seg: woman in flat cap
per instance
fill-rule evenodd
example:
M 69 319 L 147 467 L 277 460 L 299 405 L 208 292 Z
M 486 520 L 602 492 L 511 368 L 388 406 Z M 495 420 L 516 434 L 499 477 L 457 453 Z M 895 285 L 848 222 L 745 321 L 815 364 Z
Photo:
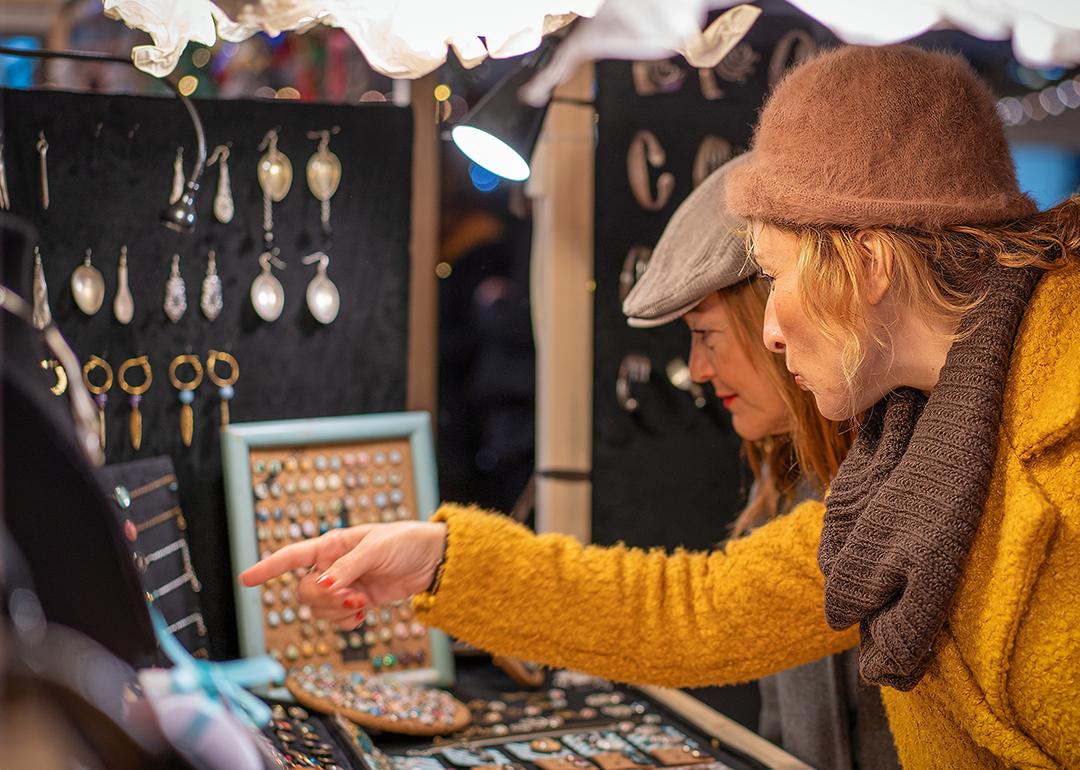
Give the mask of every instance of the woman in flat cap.
M 879 685 L 903 768 L 1080 768 L 1080 420 L 1080 201 L 1073 199 L 1041 214 L 1019 189 L 991 92 L 961 58 L 906 46 L 839 48 L 794 67 L 764 107 L 747 160 L 730 174 L 726 200 L 749 225 L 752 254 L 770 286 L 763 337 L 828 419 L 844 420 L 864 413 L 857 436 L 821 507 L 807 502 L 710 554 L 585 547 L 559 535 L 534 536 L 510 522 L 458 505 L 440 508 L 434 524 L 391 525 L 342 531 L 245 572 L 249 584 L 301 563 L 317 565 L 325 596 L 345 586 L 379 601 L 421 591 L 414 601 L 422 619 L 490 650 L 633 681 L 683 686 L 737 682 L 800 665 L 858 645 L 861 679 Z

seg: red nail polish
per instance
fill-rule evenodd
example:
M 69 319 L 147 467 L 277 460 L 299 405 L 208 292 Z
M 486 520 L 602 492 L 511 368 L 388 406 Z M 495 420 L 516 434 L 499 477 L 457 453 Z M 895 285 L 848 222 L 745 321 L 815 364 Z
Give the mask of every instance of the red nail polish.
M 364 620 L 366 616 L 366 609 L 361 611 L 357 612 L 355 618 L 358 623 Z
M 316 584 L 324 588 L 329 588 L 333 586 L 335 582 L 335 578 L 331 575 L 327 574 L 324 574 L 316 580 Z
M 353 598 L 347 598 L 343 603 L 343 607 L 350 609 L 358 609 L 363 606 L 363 601 L 359 599 Z

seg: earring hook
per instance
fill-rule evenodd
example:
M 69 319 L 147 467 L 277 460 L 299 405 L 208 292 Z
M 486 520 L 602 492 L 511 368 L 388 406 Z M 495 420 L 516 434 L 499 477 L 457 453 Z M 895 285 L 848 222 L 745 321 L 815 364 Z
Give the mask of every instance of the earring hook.
M 280 269 L 286 269 L 286 264 L 276 256 L 276 247 L 273 252 L 269 251 L 264 252 L 260 255 L 259 260 L 260 264 L 264 270 L 269 270 L 269 266 L 272 265 Z
M 330 257 L 322 251 L 317 251 L 302 258 L 302 263 L 306 265 L 315 264 L 317 261 L 320 265 L 320 270 L 326 271 L 330 261 Z
M 215 147 L 207 163 L 208 166 L 213 164 L 220 159 L 223 162 L 227 162 L 230 155 L 230 148 L 229 144 L 223 144 Z
M 280 127 L 274 127 L 268 131 L 258 146 L 258 150 L 262 151 L 268 148 L 272 151 L 275 151 L 277 147 L 278 134 L 280 130 Z

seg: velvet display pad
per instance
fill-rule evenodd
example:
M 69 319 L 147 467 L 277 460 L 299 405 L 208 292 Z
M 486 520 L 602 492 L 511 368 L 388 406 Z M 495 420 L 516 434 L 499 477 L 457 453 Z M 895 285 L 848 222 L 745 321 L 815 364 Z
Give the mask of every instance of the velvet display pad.
M 250 526 L 262 559 L 290 544 L 323 534 L 340 526 L 418 519 L 411 446 L 408 438 L 295 447 L 253 448 L 249 454 L 255 517 Z M 357 629 L 341 632 L 334 625 L 312 617 L 310 608 L 297 602 L 297 575 L 288 572 L 261 586 L 263 630 L 267 653 L 287 666 L 330 663 L 334 668 L 369 674 L 431 667 L 432 661 L 429 630 L 416 621 L 408 600 L 369 609 Z
M 185 448 L 179 432 L 180 401 L 168 378 L 169 363 L 180 354 L 198 355 L 205 367 L 209 349 L 230 352 L 241 369 L 230 408 L 233 423 L 398 411 L 405 409 L 410 234 L 412 117 L 410 109 L 383 103 L 336 105 L 274 100 L 193 99 L 205 127 L 209 152 L 218 144 L 230 144 L 229 167 L 235 214 L 230 224 L 219 224 L 212 212 L 220 174 L 219 163 L 206 168 L 197 200 L 198 221 L 193 234 L 179 234 L 162 226 L 159 216 L 168 203 L 177 148 L 183 146 L 184 171 L 191 172 L 195 157 L 195 134 L 186 110 L 175 97 L 106 95 L 27 90 L 0 90 L 4 154 L 13 212 L 37 227 L 52 316 L 81 361 L 99 354 L 117 371 L 125 359 L 146 354 L 152 367 L 153 383 L 142 399 L 143 435 L 140 451 L 133 450 L 128 434 L 130 408 L 127 396 L 114 383 L 105 408 L 108 463 L 170 454 L 176 468 L 194 567 L 200 579 L 212 658 L 233 658 L 238 652 L 219 442 L 219 393 L 207 378 L 195 392 L 193 444 Z M 278 147 L 291 161 L 294 181 L 284 200 L 273 204 L 274 242 L 288 268 L 273 270 L 285 293 L 284 314 L 272 324 L 257 317 L 248 296 L 263 249 L 263 195 L 256 178 L 260 141 L 272 128 L 280 128 Z M 304 167 L 319 145 L 306 132 L 339 127 L 329 144 L 343 165 L 340 187 L 331 201 L 332 238 L 322 234 L 319 202 L 308 189 Z M 301 258 L 319 249 L 331 256 L 327 274 L 341 294 L 340 315 L 325 327 L 309 313 L 304 295 L 317 267 L 301 265 Z M 103 307 L 88 317 L 75 306 L 68 281 L 89 247 L 106 283 Z M 200 311 L 200 292 L 211 248 L 223 286 L 224 309 L 212 323 Z M 173 255 L 180 254 L 180 270 L 187 289 L 187 310 L 176 324 L 167 319 L 162 306 Z M 125 326 L 113 317 L 120 247 L 125 244 L 135 318 Z M 38 132 L 48 141 L 50 207 L 42 211 L 39 192 Z M 33 261 L 25 261 L 5 282 L 29 298 Z

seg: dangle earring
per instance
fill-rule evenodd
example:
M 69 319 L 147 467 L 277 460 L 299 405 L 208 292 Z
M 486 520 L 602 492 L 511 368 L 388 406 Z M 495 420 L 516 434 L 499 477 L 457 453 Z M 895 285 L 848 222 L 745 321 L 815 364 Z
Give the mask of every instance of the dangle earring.
M 309 188 L 314 196 L 321 202 L 321 221 L 324 234 L 329 235 L 331 231 L 330 224 L 330 200 L 337 190 L 342 176 L 342 168 L 340 160 L 328 147 L 331 135 L 340 132 L 338 125 L 326 130 L 308 132 L 308 138 L 319 140 L 318 148 L 308 161 L 306 168 L 306 176 Z
M 34 247 L 34 265 L 32 291 L 33 304 L 32 317 L 32 325 L 38 329 L 44 329 L 53 320 L 48 300 L 48 291 L 39 247 Z
M 180 254 L 174 254 L 172 261 L 170 276 L 166 284 L 164 303 L 164 312 L 171 322 L 177 323 L 187 310 L 186 286 L 180 273 Z
M 129 397 L 131 412 L 129 420 L 129 431 L 132 448 L 136 451 L 140 450 L 142 438 L 142 415 L 139 407 L 142 395 L 149 389 L 152 383 L 152 371 L 146 354 L 123 361 L 118 371 L 117 378 L 120 387 Z M 133 367 L 138 367 L 142 369 L 144 376 L 144 382 L 138 385 L 132 385 L 126 381 L 126 372 Z
M 230 418 L 229 403 L 233 398 L 235 394 L 234 386 L 238 379 L 239 371 L 238 363 L 235 357 L 227 352 L 210 350 L 207 362 L 206 373 L 208 377 L 219 390 L 221 423 L 222 429 L 229 424 Z M 222 377 L 217 374 L 216 368 L 219 361 L 228 365 L 231 370 L 229 377 Z
M 315 276 L 308 285 L 306 292 L 306 300 L 310 312 L 315 319 L 322 324 L 327 325 L 334 321 L 338 314 L 340 307 L 340 295 L 335 285 L 326 275 L 327 268 L 330 260 L 329 256 L 320 251 L 304 257 L 302 261 L 305 264 L 317 264 L 317 271 Z
M 134 302 L 129 286 L 127 256 L 127 245 L 122 245 L 120 253 L 117 275 L 118 287 L 113 304 L 114 317 L 121 324 L 128 324 L 133 320 Z
M 215 218 L 222 224 L 227 224 L 232 221 L 235 211 L 231 190 L 231 184 L 228 163 L 230 152 L 229 145 L 217 145 L 206 165 L 212 165 L 220 160 L 218 187 L 213 202 L 213 210 Z
M 180 200 L 183 194 L 185 183 L 185 177 L 183 165 L 183 147 L 182 145 L 177 148 L 173 166 L 173 177 L 169 203 L 173 204 Z
M 284 303 L 284 290 L 282 284 L 272 273 L 272 266 L 282 269 L 286 268 L 286 264 L 277 257 L 278 250 L 276 247 L 263 253 L 259 257 L 261 272 L 252 282 L 250 290 L 250 297 L 253 307 L 258 315 L 265 321 L 272 322 L 277 320 L 283 311 Z
M 94 400 L 98 408 L 99 427 L 98 425 L 100 447 L 103 453 L 105 451 L 106 441 L 105 409 L 109 391 L 113 385 L 114 375 L 112 368 L 104 359 L 96 355 L 91 355 L 90 359 L 83 365 L 83 379 L 87 388 L 94 396 Z M 100 367 L 105 373 L 104 382 L 100 385 L 94 385 L 90 379 L 90 372 Z
M 4 143 L 0 140 L 0 209 L 6 210 L 10 210 L 11 204 L 9 190 L 6 175 L 6 167 L 3 153 L 4 147 Z M 2 132 L 0 132 L 0 138 L 2 138 Z
M 267 248 L 273 246 L 273 220 L 272 203 L 282 201 L 291 188 L 293 173 L 291 162 L 277 147 L 278 129 L 269 130 L 258 147 L 260 151 L 265 150 L 258 163 L 257 175 L 259 184 L 263 192 L 263 215 L 264 241 Z
M 39 155 L 40 185 L 42 210 L 48 210 L 50 202 L 48 176 L 47 161 L 46 156 L 49 146 L 44 134 L 44 131 L 40 131 L 36 148 Z
M 201 384 L 204 374 L 202 365 L 198 357 L 190 354 L 186 354 L 175 357 L 170 364 L 169 371 L 170 382 L 177 391 L 181 406 L 179 423 L 182 442 L 185 447 L 191 447 L 193 434 L 193 404 L 195 396 L 195 390 Z M 186 382 L 181 381 L 177 374 L 178 367 L 186 364 L 190 365 L 194 372 L 192 379 Z
M 70 284 L 75 303 L 81 311 L 87 315 L 94 315 L 102 307 L 105 291 L 105 287 L 102 273 L 92 265 L 92 250 L 87 248 L 83 263 L 76 268 L 71 275 Z
M 215 250 L 209 250 L 208 255 L 206 274 L 203 280 L 200 301 L 200 307 L 205 317 L 212 322 L 218 317 L 223 308 L 223 289 L 222 282 L 217 272 L 216 265 L 216 254 Z

